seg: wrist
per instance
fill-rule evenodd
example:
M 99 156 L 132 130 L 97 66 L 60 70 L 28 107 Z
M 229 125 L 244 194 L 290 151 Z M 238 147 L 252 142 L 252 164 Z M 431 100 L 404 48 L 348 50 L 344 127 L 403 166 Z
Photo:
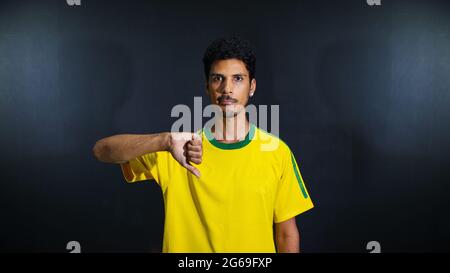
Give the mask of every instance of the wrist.
M 163 150 L 168 151 L 170 151 L 172 147 L 172 134 L 169 132 L 165 132 L 167 133 L 163 133 L 162 138 L 163 146 Z

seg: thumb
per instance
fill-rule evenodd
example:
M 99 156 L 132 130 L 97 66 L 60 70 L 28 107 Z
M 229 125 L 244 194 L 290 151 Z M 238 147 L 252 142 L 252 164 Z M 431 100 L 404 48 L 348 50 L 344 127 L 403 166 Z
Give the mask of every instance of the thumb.
M 195 133 L 193 133 L 192 136 L 192 141 L 191 139 L 192 144 L 196 145 L 200 145 L 202 142 L 201 136 L 199 134 Z
M 184 166 L 184 167 L 193 174 L 197 177 L 200 178 L 200 171 L 196 168 L 188 163 Z

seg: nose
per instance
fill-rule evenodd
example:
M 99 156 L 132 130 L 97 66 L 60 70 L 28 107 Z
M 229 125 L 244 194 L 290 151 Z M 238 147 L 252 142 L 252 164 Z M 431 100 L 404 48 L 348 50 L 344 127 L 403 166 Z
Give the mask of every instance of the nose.
M 224 94 L 230 94 L 234 93 L 232 91 L 233 88 L 232 87 L 232 81 L 230 80 L 226 80 L 224 81 L 223 82 L 223 86 L 222 84 L 221 92 Z

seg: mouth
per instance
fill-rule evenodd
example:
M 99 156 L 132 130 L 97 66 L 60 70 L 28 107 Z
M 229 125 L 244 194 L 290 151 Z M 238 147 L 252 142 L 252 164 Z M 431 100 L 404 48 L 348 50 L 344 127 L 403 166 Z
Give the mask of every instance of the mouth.
M 232 105 L 238 102 L 237 101 L 236 99 L 235 99 L 230 96 L 224 95 L 226 96 L 221 96 L 216 100 L 218 100 L 218 104 L 222 106 Z
M 230 100 L 226 99 L 227 100 L 219 100 L 219 105 L 223 105 L 224 106 L 228 105 L 232 105 L 236 102 L 234 100 Z

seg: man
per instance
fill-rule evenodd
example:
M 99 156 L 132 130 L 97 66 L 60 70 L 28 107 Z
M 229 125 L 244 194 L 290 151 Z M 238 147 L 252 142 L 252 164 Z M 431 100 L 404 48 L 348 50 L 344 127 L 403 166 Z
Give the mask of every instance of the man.
M 224 114 L 216 119 L 214 126 L 204 128 L 198 133 L 180 133 L 172 132 L 143 135 L 116 135 L 99 140 L 92 150 L 99 161 L 120 164 L 126 181 L 131 182 L 146 180 L 155 180 L 162 189 L 165 208 L 165 219 L 163 245 L 163 252 L 299 252 L 299 233 L 296 225 L 295 216 L 314 207 L 306 189 L 293 154 L 284 142 L 279 141 L 274 149 L 261 149 L 266 140 L 280 140 L 248 122 L 244 109 L 250 97 L 254 95 L 256 90 L 255 67 L 256 57 L 248 43 L 238 38 L 233 37 L 215 40 L 207 49 L 203 60 L 206 79 L 206 88 L 212 104 L 218 105 Z M 272 231 L 275 223 L 275 237 Z

